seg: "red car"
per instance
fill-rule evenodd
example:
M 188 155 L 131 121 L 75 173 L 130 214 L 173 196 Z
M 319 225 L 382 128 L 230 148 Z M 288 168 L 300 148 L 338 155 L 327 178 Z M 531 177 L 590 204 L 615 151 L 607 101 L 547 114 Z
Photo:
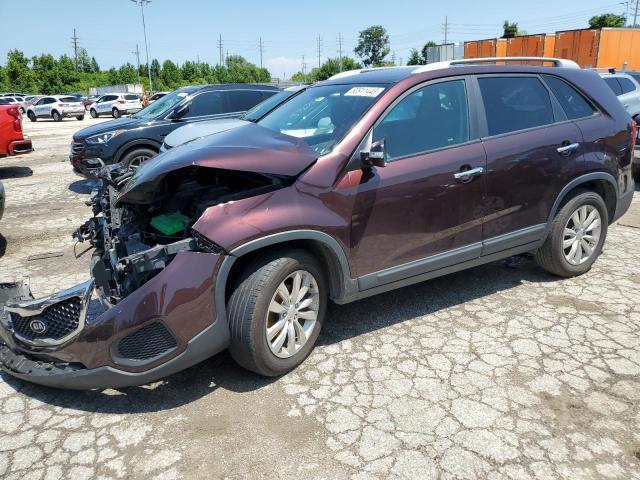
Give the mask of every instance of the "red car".
M 33 150 L 31 139 L 23 134 L 22 125 L 22 117 L 20 113 L 18 105 L 6 104 L 7 105 L 0 104 L 0 157 L 10 156 L 32 152 Z

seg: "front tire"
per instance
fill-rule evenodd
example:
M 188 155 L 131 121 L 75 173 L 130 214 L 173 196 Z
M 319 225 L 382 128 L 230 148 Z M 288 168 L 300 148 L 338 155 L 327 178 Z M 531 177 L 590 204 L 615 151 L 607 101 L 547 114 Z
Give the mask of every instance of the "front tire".
M 544 244 L 536 253 L 535 257 L 538 264 L 547 271 L 556 275 L 567 278 L 580 275 L 588 271 L 601 253 L 606 238 L 608 227 L 608 214 L 607 207 L 601 196 L 596 193 L 588 191 L 577 192 L 577 193 L 563 205 L 552 222 L 551 230 Z
M 259 256 L 247 265 L 231 295 L 227 307 L 231 335 L 230 354 L 243 367 L 264 376 L 279 376 L 292 370 L 302 363 L 312 350 L 322 327 L 328 301 L 326 282 L 323 270 L 315 257 L 303 250 L 276 250 Z
M 94 109 L 90 109 L 90 113 L 91 117 L 95 119 L 96 118 L 98 118 L 98 114 L 96 110 Z
M 112 110 L 112 114 L 113 118 L 120 118 L 121 114 L 119 110 L 117 108 L 113 108 Z
M 124 156 L 120 161 L 121 164 L 128 169 L 133 170 L 137 169 L 144 163 L 150 159 L 157 155 L 157 152 L 148 148 L 140 148 L 131 151 Z
M 52 113 L 52 117 L 55 122 L 60 122 L 62 119 L 62 117 L 60 113 L 56 111 L 53 111 Z
M 37 117 L 33 111 L 28 111 L 27 114 L 27 116 L 31 122 L 35 122 L 37 121 Z

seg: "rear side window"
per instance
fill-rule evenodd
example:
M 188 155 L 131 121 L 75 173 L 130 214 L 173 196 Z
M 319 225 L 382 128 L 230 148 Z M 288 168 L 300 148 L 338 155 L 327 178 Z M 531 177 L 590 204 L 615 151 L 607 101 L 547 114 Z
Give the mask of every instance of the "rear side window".
M 556 77 L 548 75 L 544 75 L 544 79 L 561 105 L 568 118 L 572 120 L 591 116 L 595 111 L 591 104 L 574 88 L 564 81 Z
M 540 80 L 535 77 L 512 77 L 484 77 L 478 79 L 487 119 L 488 129 L 488 135 L 492 136 L 515 131 L 552 124 L 554 120 L 553 110 L 549 93 Z
M 184 116 L 187 118 L 211 115 L 225 113 L 225 105 L 223 96 L 220 91 L 209 91 L 200 94 L 194 97 L 190 104 L 188 113 Z
M 615 77 L 610 77 L 608 78 L 604 78 L 604 80 L 608 86 L 609 86 L 616 96 L 618 96 L 622 94 L 622 89 L 618 81 Z
M 127 94 L 129 95 L 124 95 L 124 98 L 127 100 L 139 100 L 139 99 L 138 95 L 132 94 Z
M 622 90 L 622 94 L 630 93 L 631 92 L 635 91 L 635 86 L 631 80 L 627 78 L 621 77 L 619 77 L 618 80 L 620 84 Z
M 249 110 L 263 100 L 263 94 L 261 91 L 253 90 L 241 90 L 237 91 L 230 91 L 229 94 L 230 112 L 241 112 Z

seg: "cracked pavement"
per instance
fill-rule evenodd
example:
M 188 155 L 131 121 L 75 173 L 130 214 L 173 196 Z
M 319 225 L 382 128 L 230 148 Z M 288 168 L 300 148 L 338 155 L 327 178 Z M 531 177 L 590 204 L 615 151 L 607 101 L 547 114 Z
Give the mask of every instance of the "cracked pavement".
M 301 368 L 280 379 L 264 379 L 239 369 L 225 353 L 170 378 L 143 387 L 97 392 L 59 391 L 22 383 L 3 374 L 0 380 L 0 477 L 6 479 L 158 478 L 395 479 L 640 479 L 640 207 L 638 191 L 631 212 L 610 229 L 604 252 L 588 275 L 566 280 L 550 277 L 526 257 L 483 266 L 344 306 L 331 306 L 318 346 Z M 0 160 L 0 177 L 7 190 L 7 212 L 0 224 L 0 281 L 29 276 L 36 296 L 76 284 L 87 277 L 88 256 L 75 259 L 70 233 L 90 212 L 84 204 L 90 185 L 72 174 L 67 160 L 69 136 L 77 129 L 96 120 L 58 122 L 25 123 L 38 151 L 28 156 Z M 34 253 L 62 255 L 28 261 Z

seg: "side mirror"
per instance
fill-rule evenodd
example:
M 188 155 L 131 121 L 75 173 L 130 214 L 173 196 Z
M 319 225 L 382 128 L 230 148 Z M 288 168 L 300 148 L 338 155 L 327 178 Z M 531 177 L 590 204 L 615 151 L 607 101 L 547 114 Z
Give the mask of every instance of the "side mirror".
M 171 119 L 175 121 L 179 120 L 183 117 L 188 113 L 190 108 L 188 103 L 186 104 L 181 107 L 174 112 L 171 118 Z
M 361 161 L 363 165 L 368 167 L 372 166 L 381 167 L 385 167 L 388 162 L 387 162 L 385 146 L 385 140 L 384 139 L 372 143 L 369 151 L 361 151 L 360 153 Z

